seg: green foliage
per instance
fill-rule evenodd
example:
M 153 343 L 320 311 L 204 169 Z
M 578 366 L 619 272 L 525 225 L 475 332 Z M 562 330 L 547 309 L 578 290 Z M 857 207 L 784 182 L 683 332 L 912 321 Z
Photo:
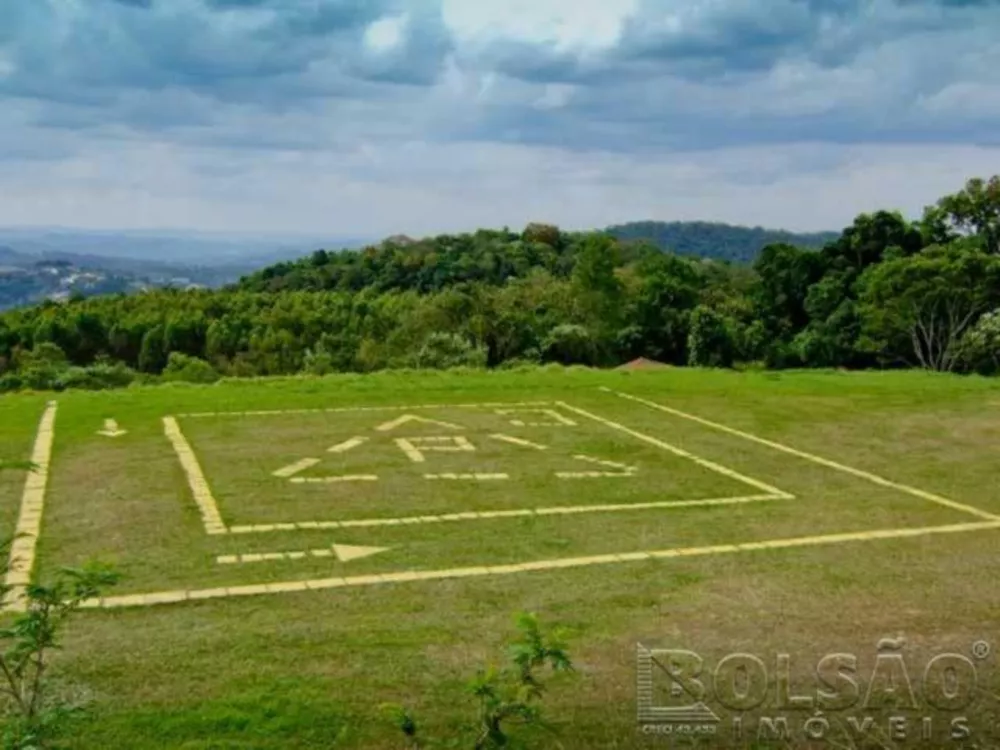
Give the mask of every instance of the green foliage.
M 584 326 L 573 324 L 564 324 L 555 327 L 543 341 L 542 353 L 544 361 L 568 365 L 576 364 L 587 365 L 595 364 L 597 357 L 597 344 L 591 332 Z
M 994 176 L 988 180 L 977 178 L 970 179 L 961 191 L 941 198 L 936 205 L 927 208 L 924 214 L 923 227 L 928 243 L 944 244 L 961 236 L 976 236 L 981 242 L 985 251 L 992 254 L 1000 253 L 1000 176 Z
M 455 737 L 448 747 L 468 747 L 474 750 L 493 748 L 524 747 L 511 727 L 524 726 L 552 730 L 543 720 L 541 701 L 547 689 L 540 672 L 558 673 L 574 671 L 561 633 L 544 633 L 535 615 L 521 613 L 516 620 L 518 635 L 508 646 L 508 664 L 503 667 L 490 666 L 479 671 L 467 686 L 476 703 L 477 715 L 474 727 L 468 722 L 468 739 Z M 382 707 L 387 716 L 402 733 L 412 748 L 440 746 L 437 742 L 425 740 L 420 733 L 418 724 L 410 711 L 400 705 L 388 704 Z
M 136 373 L 121 362 L 102 361 L 86 367 L 69 367 L 60 374 L 56 382 L 56 389 L 102 390 L 126 387 L 136 380 Z
M 8 750 L 40 750 L 51 747 L 70 719 L 79 714 L 84 707 L 56 691 L 49 674 L 51 654 L 60 647 L 65 626 L 84 601 L 97 596 L 118 582 L 118 575 L 104 566 L 92 564 L 78 569 L 61 569 L 51 584 L 28 584 L 24 594 L 24 611 L 11 615 L 0 627 L 0 746 Z M 12 593 L 12 587 L 0 584 L 0 596 L 6 597 Z
M 736 325 L 732 319 L 708 307 L 700 306 L 692 312 L 688 343 L 689 361 L 692 365 L 710 367 L 732 367 L 737 354 L 737 340 Z
M 872 268 L 862 281 L 862 312 L 867 345 L 888 362 L 900 359 L 907 363 L 934 370 L 951 371 L 959 364 L 960 342 L 982 314 L 1000 305 L 1000 256 L 983 253 L 975 243 L 959 240 L 944 246 L 933 246 L 916 255 L 888 261 Z
M 967 331 L 962 338 L 959 347 L 959 358 L 966 369 L 985 375 L 991 375 L 1000 374 L 1000 308 L 981 316 L 978 322 Z
M 415 240 L 400 236 L 361 250 L 337 252 L 319 250 L 297 262 L 285 262 L 264 269 L 223 290 L 156 290 L 135 296 L 116 295 L 13 310 L 0 315 L 0 390 L 118 387 L 142 378 L 211 382 L 221 375 L 232 377 L 374 371 L 391 368 L 510 367 L 542 362 L 565 365 L 614 366 L 640 356 L 676 365 L 734 366 L 751 360 L 772 367 L 830 367 L 915 366 L 984 371 L 989 361 L 959 352 L 959 343 L 981 314 L 999 305 L 984 258 L 995 257 L 1000 177 L 970 181 L 963 190 L 927 209 L 923 222 L 913 224 L 897 212 L 877 211 L 860 215 L 838 235 L 801 236 L 712 225 L 630 225 L 603 232 L 567 232 L 536 222 L 517 234 L 505 228 Z M 699 238 L 699 255 L 754 260 L 751 266 L 673 255 L 656 247 L 672 234 L 681 239 Z M 944 349 L 936 342 L 950 303 L 974 298 Z M 952 259 L 941 260 L 942 246 Z
M 457 367 L 466 367 L 481 368 L 486 366 L 487 352 L 483 349 L 475 346 L 466 339 L 457 334 L 444 332 L 435 332 L 430 334 L 417 354 L 414 363 L 416 367 L 427 369 L 445 369 Z
M 221 376 L 208 362 L 179 352 L 171 352 L 161 378 L 166 382 L 215 383 Z
M 743 227 L 711 222 L 666 222 L 644 221 L 609 227 L 606 231 L 610 236 L 625 242 L 648 241 L 661 250 L 673 252 L 683 255 L 741 263 L 752 263 L 765 246 L 777 244 L 793 245 L 798 247 L 816 249 L 837 238 L 837 233 L 827 232 L 798 234 L 785 231 Z
M 558 227 L 553 225 L 538 223 L 529 223 L 522 233 L 522 239 L 528 243 L 535 243 L 547 245 L 552 248 L 559 248 L 562 240 L 562 236 Z

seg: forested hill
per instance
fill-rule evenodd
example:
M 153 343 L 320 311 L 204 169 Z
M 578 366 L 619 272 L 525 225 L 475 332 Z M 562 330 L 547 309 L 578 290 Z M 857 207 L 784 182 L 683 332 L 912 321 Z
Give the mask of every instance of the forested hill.
M 403 236 L 391 237 L 380 245 L 354 251 L 318 251 L 308 258 L 271 265 L 241 280 L 240 288 L 251 291 L 312 290 L 359 291 L 370 287 L 379 291 L 412 290 L 427 294 L 465 281 L 499 285 L 511 278 L 522 278 L 536 268 L 561 278 L 570 274 L 578 248 L 586 233 L 561 232 L 551 225 L 531 224 L 521 233 L 506 230 L 481 230 L 470 234 L 444 235 L 416 240 Z M 806 234 L 705 222 L 638 222 L 608 228 L 605 233 L 619 240 L 626 263 L 654 250 L 744 264 L 751 264 L 768 244 L 788 244 L 815 250 L 840 236 L 834 232 Z
M 273 292 L 290 290 L 359 292 L 365 290 L 381 293 L 392 291 L 412 291 L 424 294 L 440 291 L 464 283 L 476 283 L 498 286 L 513 278 L 525 278 L 534 271 L 543 271 L 557 278 L 567 278 L 572 271 L 581 245 L 591 233 L 566 233 L 551 225 L 530 224 L 521 232 L 483 229 L 472 233 L 438 236 L 416 240 L 403 236 L 392 237 L 377 245 L 358 250 L 318 251 L 298 261 L 275 264 L 242 279 L 238 287 L 244 291 Z M 619 248 L 620 260 L 628 262 L 645 253 L 659 253 L 654 247 L 631 243 Z
M 519 232 L 492 230 L 419 240 L 397 237 L 359 251 L 318 252 L 299 261 L 276 265 L 247 277 L 234 287 L 215 290 L 150 290 L 139 294 L 107 295 L 0 312 L 0 392 L 22 388 L 94 388 L 124 385 L 138 378 L 211 381 L 222 375 L 249 376 L 416 367 L 507 367 L 531 362 L 615 366 L 641 356 L 677 365 L 859 368 L 917 366 L 939 370 L 1000 374 L 1000 178 L 977 179 L 928 207 L 917 222 L 889 210 L 862 214 L 819 251 L 782 243 L 765 246 L 751 265 L 716 262 L 664 252 L 648 242 L 617 240 L 605 232 L 572 233 L 536 223 Z
M 796 233 L 759 227 L 748 227 L 710 222 L 675 222 L 641 221 L 612 226 L 604 230 L 621 241 L 646 240 L 662 250 L 687 255 L 729 261 L 736 263 L 752 263 L 764 247 L 774 244 L 787 244 L 805 248 L 819 249 L 839 236 L 837 232 Z

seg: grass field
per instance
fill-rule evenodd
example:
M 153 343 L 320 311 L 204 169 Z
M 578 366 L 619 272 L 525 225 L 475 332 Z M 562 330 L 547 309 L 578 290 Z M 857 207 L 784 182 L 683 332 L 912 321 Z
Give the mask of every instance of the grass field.
M 514 613 L 525 610 L 569 629 L 577 675 L 558 678 L 546 706 L 559 735 L 537 737 L 535 747 L 619 748 L 664 746 L 668 739 L 644 733 L 637 722 L 637 644 L 696 650 L 710 665 L 733 651 L 752 652 L 773 668 L 777 652 L 791 654 L 790 676 L 801 692 L 816 694 L 816 661 L 829 652 L 857 653 L 861 683 L 871 675 L 882 637 L 903 637 L 915 684 L 932 655 L 991 647 L 974 658 L 982 689 L 970 706 L 976 747 L 1000 746 L 990 733 L 1000 691 L 1000 485 L 1000 382 L 909 373 L 738 373 L 685 370 L 622 373 L 569 370 L 478 374 L 432 373 L 260 381 L 0 399 L 0 459 L 28 461 L 47 439 L 37 431 L 45 413 L 54 422 L 40 533 L 34 550 L 34 576 L 96 558 L 114 564 L 125 577 L 115 591 L 80 615 L 57 662 L 59 676 L 93 695 L 93 714 L 67 741 L 75 748 L 387 748 L 404 746 L 378 709 L 385 702 L 408 703 L 433 732 L 448 735 L 474 711 L 463 686 L 476 669 L 499 655 Z M 866 746 L 850 733 L 847 717 L 875 716 L 874 746 L 892 746 L 888 712 L 830 712 L 831 735 L 841 747 Z M 0 524 L 8 536 L 18 528 L 26 471 L 0 472 Z M 932 745 L 946 744 L 950 711 L 910 710 L 907 746 L 917 743 L 922 716 L 934 717 Z M 754 746 L 752 720 L 745 740 L 733 741 L 728 713 L 712 743 Z M 813 714 L 786 712 L 793 728 Z M 125 434 L 101 435 L 111 418 Z

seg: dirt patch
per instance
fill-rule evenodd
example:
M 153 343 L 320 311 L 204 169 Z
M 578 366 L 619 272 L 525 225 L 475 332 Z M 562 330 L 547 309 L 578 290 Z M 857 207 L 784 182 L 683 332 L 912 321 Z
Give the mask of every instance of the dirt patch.
M 619 370 L 637 370 L 660 369 L 666 369 L 671 367 L 671 365 L 642 357 L 640 357 L 622 365 L 617 368 Z

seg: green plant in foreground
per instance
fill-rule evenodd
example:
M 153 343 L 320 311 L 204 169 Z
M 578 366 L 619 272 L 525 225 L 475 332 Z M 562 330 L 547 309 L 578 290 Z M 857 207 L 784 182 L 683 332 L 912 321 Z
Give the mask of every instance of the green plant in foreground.
M 85 600 L 97 596 L 118 581 L 118 574 L 103 566 L 91 564 L 80 569 L 62 568 L 49 585 L 29 584 L 24 592 L 25 611 L 2 613 L 0 623 L 0 746 L 5 750 L 40 750 L 52 746 L 51 741 L 67 720 L 81 711 L 82 707 L 55 692 L 49 678 L 50 655 L 60 647 L 61 636 L 67 622 Z M 5 600 L 13 587 L 0 583 L 0 596 Z M 0 552 L 6 556 L 6 545 Z
M 0 472 L 7 470 L 15 470 L 34 471 L 37 467 L 30 461 L 8 460 L 0 459 Z
M 509 664 L 503 668 L 490 667 L 480 671 L 467 687 L 476 700 L 478 711 L 474 738 L 470 746 L 476 750 L 510 747 L 513 738 L 510 733 L 510 726 L 527 725 L 551 728 L 543 722 L 540 701 L 546 690 L 539 673 L 546 669 L 552 673 L 573 671 L 573 667 L 562 639 L 558 633 L 546 634 L 533 614 L 519 614 L 516 622 L 519 634 L 509 645 Z M 412 714 L 405 708 L 397 705 L 387 705 L 383 707 L 406 738 L 411 748 L 426 746 L 418 732 L 418 726 Z M 454 740 L 447 745 L 457 747 L 461 744 Z

